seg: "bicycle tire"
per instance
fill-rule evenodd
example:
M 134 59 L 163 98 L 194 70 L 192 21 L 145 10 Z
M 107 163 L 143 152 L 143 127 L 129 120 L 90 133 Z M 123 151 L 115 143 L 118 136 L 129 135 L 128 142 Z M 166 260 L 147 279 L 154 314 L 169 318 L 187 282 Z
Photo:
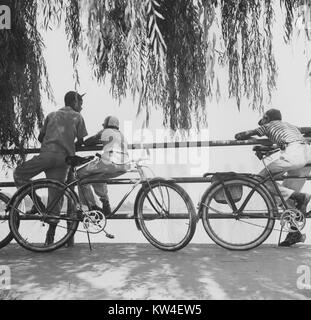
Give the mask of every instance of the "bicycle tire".
M 40 219 L 41 216 L 35 217 L 33 221 L 38 221 L 44 229 L 47 225 L 51 226 L 50 222 L 43 220 L 49 217 L 50 221 L 58 219 L 57 232 L 65 230 L 65 235 L 55 242 L 53 243 L 41 245 L 37 243 L 30 243 L 29 239 L 21 233 L 29 230 L 23 226 L 23 218 L 27 217 L 26 212 L 26 208 L 24 213 L 19 209 L 20 205 L 25 207 L 29 199 L 26 198 L 32 193 L 40 194 L 45 190 L 51 190 L 53 187 L 57 192 L 62 193 L 62 198 L 59 202 L 66 208 L 65 211 L 66 213 L 68 206 L 66 205 L 70 202 L 76 209 L 77 205 L 77 197 L 74 191 L 69 188 L 65 189 L 65 185 L 57 181 L 48 179 L 44 180 L 39 180 L 31 183 L 26 187 L 22 189 L 15 195 L 13 203 L 11 205 L 9 213 L 9 225 L 14 238 L 23 248 L 35 252 L 51 252 L 65 245 L 74 235 L 79 225 L 79 221 L 76 217 L 75 213 L 69 213 L 73 215 L 68 217 L 68 212 L 64 215 L 70 219 L 70 226 L 68 229 L 68 221 L 61 217 L 61 215 L 56 215 L 44 216 Z M 66 227 L 59 226 L 60 222 L 62 222 L 66 221 Z M 46 205 L 50 211 L 53 210 L 53 205 L 50 209 L 49 205 Z M 38 230 L 38 235 L 40 232 L 44 233 L 43 229 Z M 33 220 L 29 219 L 24 221 L 26 223 Z M 33 235 L 29 234 L 29 236 L 37 236 L 37 234 Z
M 197 219 L 196 212 L 191 199 L 184 189 L 175 183 L 170 181 L 162 180 L 147 182 L 142 188 L 138 194 L 135 203 L 135 213 L 136 223 L 145 237 L 151 244 L 159 249 L 166 251 L 176 251 L 185 247 L 192 239 L 195 232 Z M 158 199 L 155 199 L 156 194 L 162 193 L 164 189 L 167 193 L 167 200 L 170 201 L 169 197 L 170 197 L 168 189 L 172 190 L 180 197 L 183 202 L 185 213 L 180 215 L 179 221 L 183 229 L 182 234 L 176 242 L 165 243 L 157 238 L 150 229 L 152 224 L 146 221 L 152 221 L 153 226 L 158 237 L 159 236 L 160 228 L 156 224 L 162 223 L 162 227 L 161 232 L 163 236 L 164 232 L 166 237 L 172 238 L 174 233 L 177 234 L 177 231 L 173 229 L 166 234 L 167 231 L 163 225 L 164 223 L 169 224 L 168 220 L 176 220 L 172 219 L 159 218 L 159 213 L 154 214 L 148 213 L 144 214 L 144 208 L 147 212 L 146 206 L 149 205 L 152 209 L 159 204 Z M 157 217 L 152 219 L 147 220 L 147 216 L 152 216 L 150 215 Z M 163 205 L 164 195 L 162 195 L 162 208 L 163 210 Z M 152 204 L 150 200 L 152 196 L 154 203 Z M 183 223 L 186 218 L 189 223 Z M 148 202 L 145 202 L 146 198 Z
M 2 193 L 0 193 L 0 202 L 1 214 L 2 216 L 7 218 L 7 220 L 2 220 L 0 221 L 1 227 L 1 233 L 3 232 L 4 234 L 0 234 L 0 248 L 2 248 L 9 244 L 13 239 L 13 235 L 9 227 L 8 214 L 6 211 L 7 203 L 8 205 L 10 198 L 5 195 Z M 3 213 L 2 211 L 3 209 Z
M 233 239 L 234 233 L 237 226 L 232 223 L 230 224 L 230 228 L 221 226 L 219 222 L 215 222 L 215 226 L 213 226 L 211 220 L 226 220 L 225 213 L 214 208 L 216 203 L 215 196 L 219 191 L 224 189 L 222 183 L 215 183 L 211 185 L 202 198 L 201 209 L 203 226 L 209 236 L 215 243 L 224 248 L 231 250 L 236 250 L 240 251 L 253 249 L 263 243 L 268 238 L 272 231 L 275 223 L 274 213 L 277 209 L 274 201 L 266 188 L 258 184 L 258 182 L 248 178 L 240 177 L 225 181 L 224 184 L 231 187 L 238 186 L 252 190 L 256 187 L 254 192 L 246 203 L 246 207 L 248 203 L 254 197 L 255 191 L 263 201 L 261 202 L 266 208 L 265 215 L 256 213 L 246 214 L 243 211 L 244 217 L 242 214 L 238 219 L 231 214 L 227 215 L 228 220 L 242 222 L 246 225 L 253 226 L 257 226 L 258 230 L 262 230 L 262 232 L 259 231 L 259 235 L 244 243 L 240 242 L 235 242 L 223 239 L 217 232 L 215 229 L 222 229 L 229 238 Z M 263 220 L 268 220 L 264 226 L 259 226 L 258 224 L 247 221 L 242 221 L 243 217 L 246 219 Z M 240 231 L 235 233 L 237 238 L 245 238 L 249 235 Z M 252 211 L 256 211 L 260 205 L 257 198 L 256 210 L 249 210 Z M 239 201 L 247 201 L 244 198 Z M 212 210 L 217 213 L 208 213 L 212 211 Z M 223 214 L 223 218 L 219 215 Z M 214 201 L 212 205 L 210 204 Z

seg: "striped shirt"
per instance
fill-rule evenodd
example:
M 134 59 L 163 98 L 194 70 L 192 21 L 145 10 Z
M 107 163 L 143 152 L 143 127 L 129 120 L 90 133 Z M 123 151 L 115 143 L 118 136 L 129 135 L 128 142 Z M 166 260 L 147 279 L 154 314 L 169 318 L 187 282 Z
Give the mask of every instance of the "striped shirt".
M 281 121 L 277 120 L 276 121 L 272 121 L 260 127 L 255 130 L 257 135 L 261 137 L 262 136 L 267 136 L 269 140 L 280 147 L 282 147 L 289 143 L 296 142 L 306 142 L 303 136 L 297 127 L 286 122 Z

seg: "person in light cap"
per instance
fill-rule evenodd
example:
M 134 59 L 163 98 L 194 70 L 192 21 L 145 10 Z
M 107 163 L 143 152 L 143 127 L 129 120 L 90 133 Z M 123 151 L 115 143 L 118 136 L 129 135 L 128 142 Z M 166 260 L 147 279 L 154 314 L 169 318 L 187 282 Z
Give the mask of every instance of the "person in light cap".
M 128 144 L 123 134 L 119 129 L 119 119 L 113 116 L 108 116 L 103 123 L 103 129 L 101 130 L 95 135 L 87 139 L 84 144 L 88 146 L 99 144 L 103 145 L 101 156 L 101 158 L 94 159 L 85 166 L 78 170 L 78 177 L 80 178 L 92 176 L 87 181 L 114 178 L 126 173 L 128 169 L 129 156 L 128 153 Z M 107 184 L 101 183 L 92 183 L 81 186 L 79 193 L 81 200 L 84 205 L 90 205 L 90 210 L 98 210 L 103 212 L 105 216 L 111 216 L 111 209 L 108 194 Z M 102 208 L 98 208 L 92 189 L 92 187 L 102 203 Z
M 260 127 L 254 130 L 247 131 L 236 134 L 235 138 L 238 140 L 246 140 L 254 136 L 266 136 L 272 143 L 277 145 L 281 150 L 280 157 L 272 162 L 267 166 L 272 174 L 279 173 L 282 175 L 287 172 L 290 176 L 304 176 L 310 174 L 310 167 L 304 167 L 308 164 L 311 164 L 311 148 L 303 134 L 310 134 L 311 128 L 299 128 L 287 122 L 283 122 L 281 112 L 277 109 L 269 109 L 264 113 L 263 117 L 258 123 Z M 296 208 L 302 212 L 305 216 L 309 216 L 310 212 L 306 212 L 307 206 L 311 198 L 311 194 L 301 193 L 300 191 L 305 183 L 306 179 L 287 179 L 279 187 L 281 193 L 285 201 L 291 199 L 295 204 Z M 297 232 L 289 233 L 284 241 L 279 246 L 290 246 L 296 243 L 305 241 L 305 236 L 297 230 Z M 276 191 L 271 181 L 265 183 L 272 194 L 277 195 Z M 268 171 L 265 169 L 258 174 L 264 177 L 268 177 Z

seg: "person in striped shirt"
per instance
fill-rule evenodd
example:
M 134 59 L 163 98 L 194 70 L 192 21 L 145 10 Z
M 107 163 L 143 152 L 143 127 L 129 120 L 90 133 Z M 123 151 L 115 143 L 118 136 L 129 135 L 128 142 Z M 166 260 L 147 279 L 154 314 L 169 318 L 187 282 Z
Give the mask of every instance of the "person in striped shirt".
M 311 147 L 302 134 L 310 133 L 310 128 L 299 128 L 289 123 L 282 121 L 282 116 L 280 111 L 276 109 L 271 109 L 264 113 L 263 117 L 259 122 L 259 128 L 252 130 L 239 133 L 234 137 L 238 140 L 246 140 L 254 136 L 266 136 L 272 143 L 277 145 L 281 150 L 280 157 L 272 162 L 267 166 L 272 174 L 278 173 L 282 176 L 285 172 L 292 176 L 303 176 L 308 175 L 311 171 L 311 167 L 304 167 L 308 164 L 311 164 Z M 306 179 L 286 179 L 279 187 L 281 193 L 285 200 L 293 200 L 297 208 L 307 216 L 310 212 L 306 213 L 307 206 L 311 198 L 311 194 L 301 193 L 300 191 L 305 183 Z M 305 236 L 298 231 L 293 233 L 289 233 L 284 241 L 279 246 L 290 246 L 296 243 L 305 241 Z M 266 185 L 273 195 L 277 195 L 276 191 L 270 180 Z M 268 171 L 265 169 L 258 174 L 265 177 L 268 175 Z

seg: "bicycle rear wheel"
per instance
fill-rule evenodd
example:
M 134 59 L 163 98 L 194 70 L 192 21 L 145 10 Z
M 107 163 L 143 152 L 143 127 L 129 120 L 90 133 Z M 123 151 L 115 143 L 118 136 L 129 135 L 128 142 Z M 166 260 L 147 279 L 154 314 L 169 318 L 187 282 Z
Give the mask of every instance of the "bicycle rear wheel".
M 10 230 L 8 220 L 8 213 L 6 212 L 6 208 L 10 198 L 0 192 L 0 248 L 2 248 L 9 244 L 13 238 L 13 236 Z
M 248 179 L 238 179 L 225 181 L 224 186 L 220 183 L 212 185 L 207 191 L 203 197 L 201 205 L 203 226 L 210 237 L 215 243 L 227 249 L 234 250 L 248 250 L 257 247 L 265 241 L 271 233 L 273 229 L 275 221 L 274 214 L 277 210 L 274 203 L 269 196 L 264 188 L 260 186 L 255 187 L 255 183 Z M 232 190 L 237 187 L 242 188 L 243 194 L 240 199 L 234 200 L 231 196 L 231 201 L 227 198 L 230 194 L 229 190 Z M 227 190 L 226 201 L 219 201 L 219 193 L 225 195 L 224 188 Z
M 184 189 L 174 183 L 162 180 L 145 183 L 141 192 L 138 196 L 135 211 L 136 221 L 147 240 L 153 245 L 161 250 L 170 251 L 174 251 L 179 250 L 186 246 L 191 240 L 194 234 L 196 227 L 196 213 L 191 199 Z
M 20 190 L 11 206 L 9 214 L 9 222 L 11 230 L 16 241 L 24 248 L 36 252 L 49 252 L 57 249 L 63 246 L 74 234 L 77 229 L 79 222 L 75 208 L 77 208 L 77 199 L 75 193 L 64 185 L 56 181 L 48 180 L 40 180 L 32 183 Z

